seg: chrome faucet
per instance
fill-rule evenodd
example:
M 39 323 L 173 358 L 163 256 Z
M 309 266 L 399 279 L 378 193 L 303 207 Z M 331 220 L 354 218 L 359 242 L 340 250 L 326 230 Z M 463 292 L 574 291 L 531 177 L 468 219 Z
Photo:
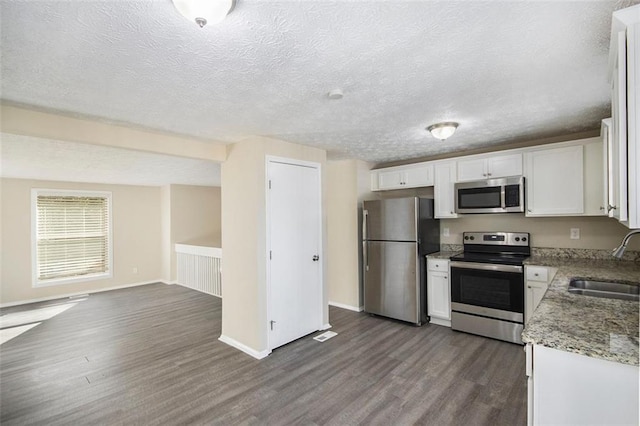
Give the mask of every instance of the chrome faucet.
M 636 229 L 631 231 L 623 238 L 622 243 L 618 247 L 613 250 L 612 255 L 614 257 L 618 259 L 621 259 L 627 247 L 629 241 L 632 235 L 639 234 L 640 234 L 640 229 Z

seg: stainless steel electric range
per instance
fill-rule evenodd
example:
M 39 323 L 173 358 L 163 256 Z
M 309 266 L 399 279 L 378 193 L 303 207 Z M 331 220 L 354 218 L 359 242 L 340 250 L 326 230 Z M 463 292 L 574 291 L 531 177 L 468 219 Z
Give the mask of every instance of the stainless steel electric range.
M 524 325 L 524 260 L 530 256 L 530 233 L 490 232 L 464 232 L 463 237 L 464 252 L 450 258 L 451 280 L 451 321 L 452 329 L 489 337 L 515 343 L 522 344 L 521 335 Z

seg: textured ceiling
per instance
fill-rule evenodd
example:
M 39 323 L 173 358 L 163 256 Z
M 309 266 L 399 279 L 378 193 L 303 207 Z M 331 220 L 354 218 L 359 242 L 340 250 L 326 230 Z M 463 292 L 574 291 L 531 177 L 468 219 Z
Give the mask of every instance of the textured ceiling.
M 9 178 L 36 179 L 60 181 L 156 186 L 171 184 L 178 184 L 208 186 L 220 186 L 220 165 L 214 162 L 150 153 L 141 152 L 117 148 L 5 134 L 0 134 L 0 176 Z
M 561 135 L 599 128 L 600 120 L 610 115 L 607 69 L 611 12 L 639 1 L 278 1 L 238 0 L 235 9 L 222 23 L 201 29 L 178 14 L 170 0 L 1 1 L 2 100 L 229 143 L 255 134 L 328 149 L 331 158 L 357 158 L 373 162 L 401 160 L 516 141 Z M 425 130 L 428 125 L 444 120 L 460 122 L 458 132 L 446 142 L 435 141 Z M 338 87 L 345 93 L 342 100 L 328 100 L 327 92 Z

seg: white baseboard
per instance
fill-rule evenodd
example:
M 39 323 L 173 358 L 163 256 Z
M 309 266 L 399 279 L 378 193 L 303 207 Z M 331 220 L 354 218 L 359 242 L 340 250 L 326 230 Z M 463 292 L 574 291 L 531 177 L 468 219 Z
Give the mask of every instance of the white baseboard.
M 358 307 L 341 303 L 329 301 L 328 303 L 331 307 L 332 306 L 353 311 L 358 312 L 359 312 L 363 311 L 363 307 Z
M 433 324 L 449 327 L 451 327 L 451 321 L 442 319 L 435 318 L 431 317 L 433 318 L 430 318 L 430 323 Z
M 220 335 L 218 340 L 231 346 L 259 360 L 264 358 L 270 354 L 271 350 L 257 351 L 241 343 L 234 339 L 224 335 Z
M 324 324 L 320 330 L 326 330 L 332 328 L 331 324 L 327 323 L 325 324 Z
M 52 300 L 60 299 L 77 296 L 102 292 L 121 289 L 145 285 L 159 283 L 168 284 L 159 279 L 155 280 L 135 283 L 124 285 L 105 288 L 88 291 L 83 291 L 58 295 L 50 296 L 41 298 L 37 298 L 6 303 L 0 304 L 0 308 L 2 308 L 27 304 Z

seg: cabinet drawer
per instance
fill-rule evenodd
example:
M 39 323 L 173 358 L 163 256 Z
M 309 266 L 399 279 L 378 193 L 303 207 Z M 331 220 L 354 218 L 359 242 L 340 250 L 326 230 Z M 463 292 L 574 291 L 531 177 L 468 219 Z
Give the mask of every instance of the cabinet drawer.
M 427 264 L 428 262 L 428 270 L 431 271 L 436 271 L 447 272 L 448 270 L 448 265 L 449 261 L 445 259 L 428 259 Z
M 544 267 L 526 266 L 526 280 L 531 281 L 548 282 L 548 269 Z

